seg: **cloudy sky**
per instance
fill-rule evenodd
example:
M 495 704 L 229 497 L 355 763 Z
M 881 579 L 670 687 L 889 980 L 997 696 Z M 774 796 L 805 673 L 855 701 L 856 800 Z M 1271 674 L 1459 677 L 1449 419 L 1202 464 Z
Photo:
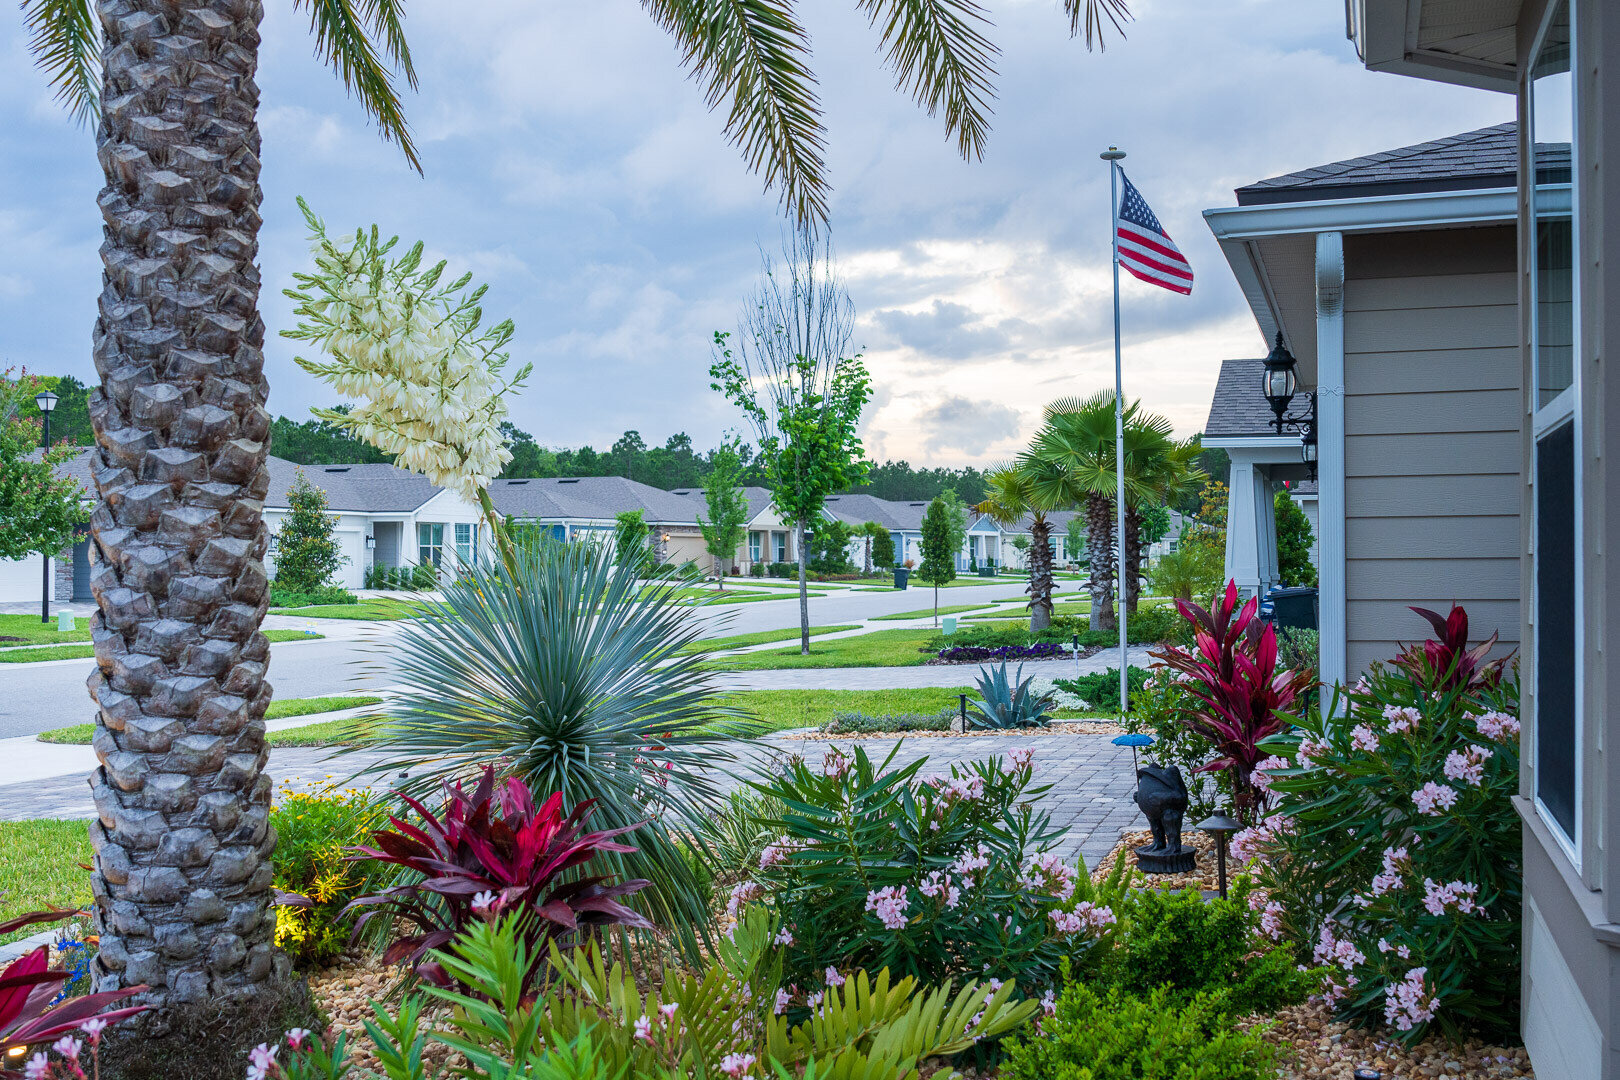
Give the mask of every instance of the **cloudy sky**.
M 1047 401 L 1112 384 L 1106 171 L 1096 153 L 1113 142 L 1129 151 L 1128 172 L 1196 268 L 1196 290 L 1187 299 L 1126 279 L 1124 286 L 1126 389 L 1190 434 L 1202 426 L 1219 360 L 1265 349 L 1199 211 L 1232 202 L 1232 188 L 1262 177 L 1510 120 L 1510 97 L 1364 72 L 1344 36 L 1341 0 L 1133 0 L 1137 21 L 1102 54 L 1069 38 L 1058 0 L 986 0 L 1002 54 L 992 136 L 983 162 L 963 163 L 937 123 L 895 91 L 852 0 L 806 0 L 829 135 L 833 230 L 877 392 L 864 431 L 872 456 L 946 465 L 992 461 L 1021 446 Z M 308 255 L 295 197 L 302 194 L 337 229 L 376 222 L 490 284 L 486 311 L 516 320 L 515 359 L 535 363 L 535 376 L 513 405 L 514 420 L 547 445 L 607 444 L 632 427 L 653 444 L 682 429 L 704 448 L 740 420 L 707 386 L 712 331 L 729 327 L 758 269 L 758 245 L 777 245 L 783 220 L 774 194 L 763 193 L 680 68 L 674 48 L 633 0 L 413 0 L 408 26 L 422 87 L 406 104 L 424 153 L 425 178 L 410 170 L 312 56 L 307 28 L 288 0 L 268 0 L 261 65 L 264 203 L 261 248 L 273 412 L 301 417 L 330 396 L 292 364 L 293 345 L 274 336 L 292 320 L 283 289 Z M 58 110 L 28 59 L 15 4 L 0 8 L 0 362 L 93 380 L 89 336 L 100 275 L 93 139 Z

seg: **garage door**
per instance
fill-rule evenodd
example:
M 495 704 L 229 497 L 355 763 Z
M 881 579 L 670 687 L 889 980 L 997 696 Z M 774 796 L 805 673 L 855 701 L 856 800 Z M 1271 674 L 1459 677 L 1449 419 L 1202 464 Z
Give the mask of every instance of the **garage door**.
M 0 560 L 0 603 L 39 602 L 42 594 L 42 556 L 36 554 L 21 560 Z

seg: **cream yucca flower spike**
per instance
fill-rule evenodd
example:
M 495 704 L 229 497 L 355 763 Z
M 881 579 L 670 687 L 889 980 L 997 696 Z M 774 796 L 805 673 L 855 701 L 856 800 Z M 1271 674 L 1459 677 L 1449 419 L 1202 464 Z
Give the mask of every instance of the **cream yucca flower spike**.
M 503 377 L 514 327 L 510 319 L 481 330 L 483 285 L 469 292 L 470 274 L 441 286 L 445 262 L 422 270 L 422 242 L 394 260 L 387 257 L 399 238 L 382 241 L 377 227 L 356 231 L 352 241 L 341 245 L 328 238 L 324 225 L 300 197 L 298 201 L 312 232 L 315 273 L 293 275 L 300 289 L 284 291 L 297 305 L 298 326 L 281 334 L 319 347 L 330 359 L 323 362 L 297 357 L 297 364 L 355 402 L 347 412 L 314 408 L 314 415 L 345 428 L 395 458 L 397 463 L 481 505 L 500 534 L 486 488 L 510 458 L 499 429 L 507 414 L 504 396 L 529 377 L 531 364 L 509 379 Z

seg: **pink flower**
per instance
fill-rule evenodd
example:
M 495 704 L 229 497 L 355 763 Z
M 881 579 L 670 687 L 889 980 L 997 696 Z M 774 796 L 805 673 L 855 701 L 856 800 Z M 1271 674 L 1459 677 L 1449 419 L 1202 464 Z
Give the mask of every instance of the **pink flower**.
M 289 1050 L 297 1052 L 301 1050 L 304 1042 L 311 1037 L 311 1032 L 302 1028 L 293 1028 L 286 1033 L 286 1039 Z
M 906 886 L 891 886 L 883 889 L 870 891 L 867 896 L 865 910 L 874 913 L 888 930 L 899 930 L 909 922 L 906 913 L 909 903 Z
M 80 1024 L 80 1029 L 87 1037 L 92 1047 L 98 1046 L 102 1034 L 108 1025 L 107 1021 L 97 1017 L 93 1017 Z
M 1351 731 L 1351 748 L 1375 754 L 1379 747 L 1379 737 L 1368 725 L 1357 725 Z
M 1478 884 L 1456 881 L 1441 885 L 1426 877 L 1424 881 L 1425 895 L 1423 903 L 1431 915 L 1443 915 L 1448 908 L 1454 907 L 1461 913 L 1470 914 L 1481 911 L 1476 902 L 1478 891 Z
M 1233 836 L 1230 849 L 1232 855 L 1240 865 L 1247 862 L 1260 853 L 1264 846 L 1276 840 L 1279 836 L 1292 831 L 1294 826 L 1292 820 L 1283 814 L 1272 814 L 1256 826 L 1240 831 Z
M 763 888 L 759 883 L 751 881 L 745 881 L 734 887 L 728 900 L 725 911 L 728 916 L 735 918 L 742 909 L 749 903 L 760 898 L 763 894 Z
M 1283 917 L 1286 911 L 1281 904 L 1276 901 L 1266 901 L 1260 919 L 1260 930 L 1266 936 L 1275 941 L 1282 941 L 1284 936 L 1284 928 Z
M 1468 745 L 1463 751 L 1452 750 L 1447 756 L 1443 769 L 1445 776 L 1449 779 L 1462 782 L 1471 786 L 1479 786 L 1483 779 L 1484 763 L 1494 756 L 1494 751 L 1489 748 Z
M 1259 790 L 1270 792 L 1271 779 L 1268 773 L 1272 770 L 1292 768 L 1291 763 L 1284 758 L 1273 755 L 1257 763 L 1254 767 L 1251 774 L 1251 783 Z
M 1110 908 L 1097 906 L 1090 901 L 1081 901 L 1072 912 L 1054 911 L 1049 914 L 1058 932 L 1069 935 L 1100 929 L 1105 926 L 1116 923 L 1117 919 Z
M 486 916 L 498 910 L 498 902 L 496 894 L 491 891 L 483 891 L 476 894 L 473 898 L 471 905 L 472 910 L 477 914 Z
M 48 1080 L 50 1072 L 50 1066 L 47 1055 L 43 1052 L 38 1052 L 31 1057 L 26 1064 L 24 1074 L 26 1080 Z
M 958 906 L 960 898 L 960 889 L 953 884 L 950 876 L 936 870 L 920 881 L 917 886 L 919 892 L 928 899 L 944 896 L 946 909 L 954 909 Z
M 809 994 L 807 998 L 807 1007 L 813 1010 L 818 1009 L 824 998 L 824 991 L 816 991 Z
M 824 776 L 841 779 L 847 774 L 851 766 L 851 759 L 835 746 L 824 755 L 822 766 Z
M 1426 967 L 1410 969 L 1401 981 L 1390 983 L 1385 990 L 1386 999 L 1385 1014 L 1386 1021 L 1400 1031 L 1411 1031 L 1416 1025 L 1431 1020 L 1440 1005 L 1439 999 L 1428 993 L 1425 985 Z
M 733 1054 L 726 1055 L 721 1061 L 720 1066 L 722 1072 L 729 1077 L 736 1078 L 742 1077 L 755 1063 L 757 1059 L 754 1054 Z
M 801 849 L 805 845 L 793 839 L 788 838 L 774 841 L 766 846 L 761 853 L 759 865 L 761 869 L 767 869 L 788 862 L 791 852 Z
M 1034 762 L 1034 748 L 1023 748 L 1012 752 L 1010 759 L 1015 771 L 1027 771 L 1032 774 L 1038 769 Z
M 249 1052 L 250 1065 L 247 1076 L 249 1080 L 262 1080 L 275 1065 L 275 1059 L 276 1049 L 265 1043 L 262 1043 Z
M 785 1011 L 791 1000 L 791 996 L 786 989 L 778 989 L 775 995 L 774 1004 L 774 1011 L 775 1015 L 780 1015 Z
M 1055 1014 L 1056 1004 L 1055 991 L 1049 988 L 1045 991 L 1040 1000 L 1040 1005 L 1043 1011 L 1044 1015 L 1049 1017 Z
M 1077 882 L 1077 873 L 1062 862 L 1062 857 L 1054 853 L 1042 853 L 1027 860 L 1020 877 L 1020 884 L 1031 891 L 1043 891 L 1062 900 L 1068 900 L 1074 893 Z
M 1410 868 L 1410 858 L 1405 846 L 1398 848 L 1386 848 L 1383 854 L 1383 870 L 1373 877 L 1371 891 L 1374 896 L 1379 896 L 1404 886 L 1404 872 Z
M 773 939 L 774 944 L 785 946 L 791 946 L 794 942 L 794 936 L 789 928 L 783 926 Z
M 829 966 L 824 970 L 824 981 L 829 988 L 835 988 L 844 985 L 846 978 L 839 973 L 836 968 Z
M 1441 816 L 1442 812 L 1451 808 L 1457 800 L 1456 789 L 1430 781 L 1411 795 L 1412 800 L 1416 805 L 1420 813 L 1429 816 Z
M 1509 714 L 1498 711 L 1492 711 L 1474 718 L 1476 727 L 1483 736 L 1497 742 L 1510 742 L 1520 734 L 1520 722 Z
M 976 853 L 963 852 L 952 866 L 952 870 L 959 875 L 967 875 L 977 870 L 989 868 L 989 848 L 981 842 L 977 846 Z
M 1383 709 L 1383 717 L 1388 723 L 1390 732 L 1406 732 L 1415 730 L 1422 718 L 1421 712 L 1414 707 L 1389 705 Z
M 1324 923 L 1319 934 L 1319 939 L 1313 951 L 1313 962 L 1320 965 L 1337 965 L 1347 972 L 1352 972 L 1354 968 L 1365 963 L 1365 956 L 1349 939 L 1338 939 L 1332 920 Z
M 634 1038 L 651 1043 L 651 1021 L 646 1015 L 642 1015 L 636 1021 L 634 1025 Z
M 1316 764 L 1317 760 L 1329 757 L 1332 751 L 1331 745 L 1324 741 L 1317 741 L 1305 736 L 1301 741 L 1297 750 L 1297 756 L 1301 767 Z
M 62 1057 L 77 1062 L 82 1046 L 82 1041 L 70 1035 L 64 1035 L 51 1046 L 52 1050 Z
M 670 1002 L 659 1005 L 658 1012 L 663 1022 L 667 1023 L 673 1019 L 678 1007 L 678 1002 Z

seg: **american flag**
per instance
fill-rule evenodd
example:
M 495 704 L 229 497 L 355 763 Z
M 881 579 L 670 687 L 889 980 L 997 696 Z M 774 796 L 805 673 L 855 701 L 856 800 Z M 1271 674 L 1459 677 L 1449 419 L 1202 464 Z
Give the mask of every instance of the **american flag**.
M 1138 191 L 1121 170 L 1120 175 L 1124 183 L 1123 195 L 1115 218 L 1119 264 L 1139 279 L 1184 295 L 1191 293 L 1193 274 L 1190 265 L 1163 228 L 1160 222 Z

